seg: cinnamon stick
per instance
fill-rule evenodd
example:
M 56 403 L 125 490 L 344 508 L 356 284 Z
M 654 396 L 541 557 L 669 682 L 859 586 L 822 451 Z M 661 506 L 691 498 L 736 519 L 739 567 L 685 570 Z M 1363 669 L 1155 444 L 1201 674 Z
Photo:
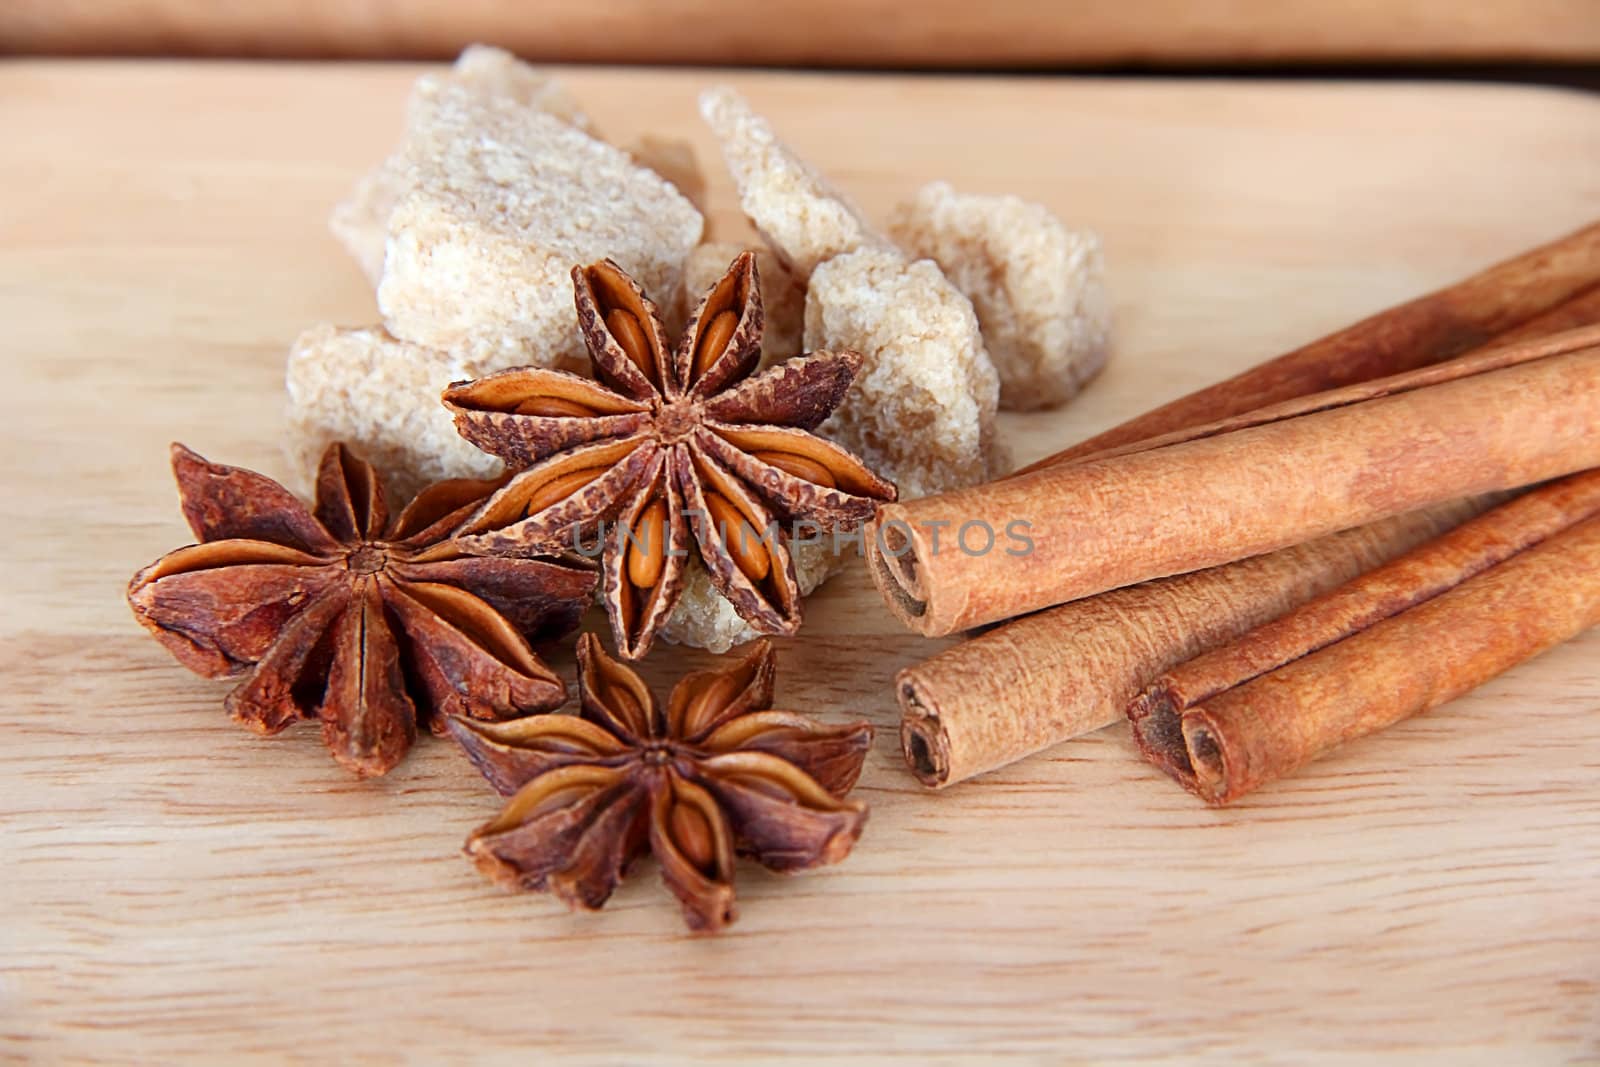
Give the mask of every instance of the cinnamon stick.
M 936 788 L 954 784 L 1122 719 L 1129 701 L 1158 673 L 1271 619 L 1446 530 L 1490 504 L 1497 498 L 1480 498 L 1393 519 L 1262 557 L 1107 593 L 1016 619 L 900 672 L 896 689 L 902 709 L 901 742 L 906 761 L 922 784 Z M 1596 286 L 1496 339 L 1510 342 L 1600 321 L 1600 286 Z
M 1130 706 L 1129 717 L 1138 720 L 1181 715 L 1184 710 L 1426 601 L 1584 519 L 1600 513 L 1600 471 L 1593 471 L 1545 484 L 1328 593 L 1222 647 L 1203 653 L 1156 679 Z
M 1127 710 L 1144 756 L 1206 802 L 1222 805 L 1296 769 L 1328 749 L 1455 698 L 1508 668 L 1600 622 L 1600 474 L 1597 470 L 1532 491 L 1158 679 Z
M 1454 285 L 1387 310 L 1336 333 L 1142 415 L 1014 473 L 1010 478 L 1024 477 L 1040 469 L 1080 460 L 1106 450 L 1318 391 L 1389 375 L 1447 360 L 1493 338 L 1530 337 L 1593 321 L 1592 312 L 1600 300 L 1600 223 L 1593 223 L 1560 239 L 1509 259 Z M 939 587 L 940 577 L 882 550 L 870 538 L 865 549 L 869 569 L 891 612 L 910 628 L 931 636 L 945 633 L 929 618 L 925 596 Z M 1538 318 L 1558 319 L 1564 304 L 1567 320 L 1535 323 Z
M 867 541 L 879 587 L 929 635 L 943 635 L 1147 580 L 1227 563 L 1442 501 L 1530 484 L 1600 463 L 1600 328 L 1587 327 L 1502 347 L 1433 368 L 1295 401 L 1260 416 L 1191 430 L 1124 453 L 1060 464 L 988 485 L 880 508 Z
M 1494 502 L 1489 500 L 1458 502 L 1396 517 L 1252 559 L 1104 593 L 1021 618 L 953 647 L 896 675 L 896 693 L 902 708 L 901 744 L 908 766 L 923 785 L 938 788 L 965 780 L 1122 719 L 1128 703 L 1152 677 L 1175 664 L 1239 635 L 1442 533 Z
M 1321 391 L 1402 372 L 1452 358 L 1500 337 L 1551 309 L 1600 286 L 1600 223 L 1594 223 L 1562 238 L 1511 258 L 1453 285 L 1396 306 L 1226 380 L 1173 401 L 1021 469 L 1017 474 L 1099 453 L 1115 447 Z M 1541 332 L 1553 332 L 1561 326 L 1546 323 Z

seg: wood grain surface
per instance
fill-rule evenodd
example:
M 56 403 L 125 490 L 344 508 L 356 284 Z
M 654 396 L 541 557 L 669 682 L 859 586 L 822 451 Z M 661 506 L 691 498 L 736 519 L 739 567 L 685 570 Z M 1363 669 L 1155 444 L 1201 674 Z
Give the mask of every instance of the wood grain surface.
M 1600 59 L 1600 22 L 1593 0 L 1139 0 L 1055 0 L 925 0 L 909 6 L 900 0 L 770 0 L 754 5 L 727 0 L 601 0 L 580 4 L 548 0 L 366 0 L 360 3 L 290 0 L 219 3 L 202 0 L 10 0 L 0 7 L 0 51 L 110 54 L 449 58 L 470 42 L 489 41 L 541 61 L 932 68 L 1146 65 L 1445 62 L 1582 62 Z
M 122 598 L 134 569 L 186 540 L 165 460 L 170 439 L 282 477 L 283 356 L 305 324 L 373 320 L 372 296 L 323 228 L 328 207 L 394 140 L 411 68 L 15 62 L 0 66 L 0 348 L 9 384 L 0 393 L 1 533 L 10 553 L 0 620 L 0 1050 L 22 1061 L 746 1062 L 783 1057 L 926 1063 L 980 1058 L 1329 1063 L 1389 1059 L 1532 1064 L 1600 1056 L 1600 633 L 1590 633 L 1448 706 L 1353 745 L 1223 812 L 1206 810 L 1139 761 L 1122 726 L 937 795 L 921 790 L 899 762 L 891 675 L 941 646 L 898 630 L 857 567 L 812 598 L 803 634 L 780 645 L 779 702 L 827 716 L 865 714 L 881 728 L 858 792 L 874 809 L 861 846 L 842 866 L 791 879 L 740 868 L 741 919 L 725 937 L 693 940 L 646 863 L 600 915 L 570 915 L 545 896 L 504 894 L 483 882 L 458 850 L 499 803 L 454 750 L 428 738 L 385 780 L 357 783 L 330 761 L 311 727 L 262 741 L 229 724 L 219 704 L 227 686 L 191 677 L 136 626 Z M 1116 302 L 1118 349 L 1106 376 L 1065 412 L 1005 418 L 1003 431 L 1024 462 L 1157 403 L 1600 216 L 1600 102 L 1560 91 L 1469 86 L 1187 83 L 752 75 L 733 78 L 794 142 L 878 214 L 927 178 L 1035 198 L 1104 234 Z M 569 81 L 609 134 L 681 133 L 715 162 L 692 105 L 704 73 L 573 69 Z M 740 227 L 728 181 L 711 169 L 712 216 L 725 234 Z M 667 648 L 648 662 L 658 683 L 705 657 Z

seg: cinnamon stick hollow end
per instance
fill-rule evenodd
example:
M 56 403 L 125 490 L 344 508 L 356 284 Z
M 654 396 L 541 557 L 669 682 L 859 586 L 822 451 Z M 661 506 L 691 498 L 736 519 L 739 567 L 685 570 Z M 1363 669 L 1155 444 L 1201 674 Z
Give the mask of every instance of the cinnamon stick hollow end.
M 1199 793 L 1193 765 L 1182 729 L 1181 701 L 1159 680 L 1134 698 L 1128 705 L 1127 712 L 1137 747 L 1146 760 L 1190 792 Z
M 1186 699 L 1173 678 L 1163 676 L 1130 702 L 1127 711 L 1136 745 L 1146 761 L 1172 779 L 1186 790 L 1211 804 L 1219 804 L 1228 791 L 1228 782 L 1241 776 L 1229 774 L 1229 762 L 1243 759 L 1239 754 L 1230 755 L 1219 737 L 1221 732 L 1201 708 L 1197 708 Z
M 936 636 L 928 618 L 927 592 L 921 580 L 917 553 L 913 544 L 913 529 L 900 512 L 892 507 L 881 507 L 870 525 L 864 553 L 870 575 L 891 613 L 905 626 L 926 636 Z
M 900 732 L 901 746 L 909 769 L 922 785 L 937 789 L 949 782 L 951 764 L 948 737 L 940 727 L 938 711 L 918 690 L 915 680 L 903 675 L 897 679 L 897 696 L 903 710 Z
M 1239 773 L 1229 775 L 1229 754 L 1221 740 L 1222 732 L 1203 711 L 1196 714 L 1182 717 L 1180 721 L 1181 731 L 1191 770 L 1195 792 L 1210 803 L 1223 803 L 1230 793 L 1230 781 L 1245 777 Z

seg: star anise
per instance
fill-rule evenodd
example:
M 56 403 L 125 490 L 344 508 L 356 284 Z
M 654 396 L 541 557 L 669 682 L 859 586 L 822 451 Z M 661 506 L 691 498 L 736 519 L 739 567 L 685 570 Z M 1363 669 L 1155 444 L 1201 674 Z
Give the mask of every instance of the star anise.
M 631 660 L 643 656 L 680 595 L 683 570 L 692 546 L 717 588 L 751 626 L 764 633 L 794 633 L 802 608 L 786 540 L 800 522 L 806 534 L 860 523 L 896 491 L 852 454 L 810 432 L 840 403 L 862 365 L 856 352 L 817 352 L 788 361 L 752 377 L 759 360 L 763 315 L 755 257 L 747 252 L 706 292 L 675 349 L 669 352 L 657 307 L 612 260 L 573 270 L 579 325 L 591 356 L 595 381 L 553 369 L 523 368 L 452 386 L 443 395 L 464 438 L 522 471 L 465 523 L 461 532 L 471 550 L 500 555 L 572 550 L 579 539 L 598 530 L 604 539 L 602 592 L 620 654 Z
M 495 724 L 452 719 L 449 727 L 479 770 L 501 794 L 514 794 L 499 815 L 470 834 L 465 849 L 486 876 L 509 887 L 553 892 L 570 906 L 597 910 L 608 899 L 634 857 L 653 852 L 690 928 L 714 932 L 734 920 L 734 854 L 747 855 L 775 871 L 793 872 L 843 859 L 851 850 L 868 816 L 865 804 L 842 799 L 858 778 L 873 732 L 868 722 L 826 725 L 799 714 L 771 709 L 774 673 L 772 648 L 765 638 L 749 644 L 732 667 L 689 674 L 678 682 L 663 710 L 635 671 L 606 655 L 596 635 L 585 634 L 578 645 L 580 714 L 541 715 Z
M 362 776 L 384 774 L 399 762 L 413 742 L 419 722 L 442 733 L 446 714 L 495 719 L 551 709 L 565 701 L 565 686 L 528 644 L 572 630 L 595 587 L 594 571 L 551 560 L 472 558 L 451 542 L 448 535 L 502 482 L 444 481 L 425 489 L 391 522 L 382 488 L 372 467 L 336 443 L 325 452 L 319 468 L 314 512 L 273 480 L 247 470 L 211 463 L 179 444 L 171 451 L 184 514 L 199 543 L 167 554 L 132 578 L 127 595 L 136 616 L 183 665 L 208 678 L 249 674 L 225 699 L 232 717 L 261 734 L 275 734 L 299 719 L 320 719 L 326 744 L 338 761 Z

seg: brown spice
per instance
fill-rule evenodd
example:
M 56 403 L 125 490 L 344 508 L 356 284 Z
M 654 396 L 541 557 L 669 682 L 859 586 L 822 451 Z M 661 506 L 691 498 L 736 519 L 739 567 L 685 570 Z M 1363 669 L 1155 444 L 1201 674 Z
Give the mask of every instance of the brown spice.
M 1495 340 L 1507 341 L 1511 332 L 1554 308 L 1582 298 L 1600 297 L 1600 223 L 1593 223 L 1560 239 L 1518 255 L 1448 287 L 1388 309 L 1337 332 L 1153 410 L 1014 472 L 1018 474 L 1100 453 L 1106 450 L 1306 395 L 1400 373 L 1449 359 Z M 1528 337 L 1594 321 L 1591 316 L 1565 322 L 1546 322 Z
M 565 699 L 565 687 L 528 644 L 573 629 L 596 583 L 593 571 L 548 559 L 485 559 L 468 557 L 450 539 L 451 532 L 499 482 L 443 481 L 423 491 L 391 522 L 381 483 L 370 466 L 336 443 L 326 451 L 319 468 L 315 509 L 309 510 L 277 482 L 247 470 L 210 463 L 180 444 L 171 449 L 183 510 L 199 543 L 175 550 L 136 574 L 127 593 L 134 614 L 182 664 L 208 678 L 249 674 L 225 702 L 234 718 L 257 732 L 273 735 L 299 719 L 317 719 L 333 757 L 359 775 L 381 775 L 401 761 L 420 724 L 441 731 L 446 714 L 495 719 L 555 708 Z
M 901 672 L 896 682 L 902 713 L 901 739 L 906 761 L 923 784 L 939 788 L 1010 763 L 1049 746 L 1120 720 L 1128 703 L 1156 674 L 1221 642 L 1226 641 L 1439 534 L 1495 502 L 1491 496 L 1384 521 L 1265 556 L 1110 592 L 1016 619 Z M 1385 337 L 1434 337 L 1437 348 L 1396 354 L 1420 364 L 1448 353 L 1451 333 L 1426 325 L 1432 315 L 1451 321 L 1473 308 L 1447 290 L 1448 301 L 1434 311 L 1414 302 L 1303 350 L 1342 359 L 1349 353 L 1341 338 L 1366 336 L 1375 344 Z M 1496 339 L 1505 344 L 1600 321 L 1600 286 L 1593 286 Z M 1175 408 L 1211 418 L 1229 414 L 1229 390 L 1212 393 L 1218 409 Z M 1535 276 L 1553 277 L 1541 252 L 1528 259 Z M 1126 435 L 1119 429 L 1096 439 L 1116 448 Z M 1498 269 L 1481 277 L 1516 281 Z M 1314 367 L 1301 363 L 1300 369 L 1316 381 Z M 1535 287 L 1525 278 L 1522 299 Z M 1137 418 L 1131 425 L 1160 425 Z M 1491 303 L 1505 299 L 1478 294 Z M 1249 385 L 1253 371 L 1238 380 Z M 1331 362 L 1326 373 L 1340 373 Z
M 1159 677 L 1127 710 L 1144 756 L 1206 802 L 1222 805 L 1292 771 L 1332 747 L 1453 699 L 1499 673 L 1600 621 L 1600 472 L 1590 472 L 1536 489 L 1226 645 Z
M 954 784 L 1120 720 L 1130 699 L 1158 672 L 1240 634 L 1443 532 L 1485 507 L 1488 503 L 1457 503 L 1397 517 L 1236 563 L 1111 591 L 1024 617 L 973 638 L 900 672 L 895 683 L 902 710 L 901 739 L 906 763 L 923 785 L 936 788 Z
M 523 470 L 466 522 L 462 538 L 472 549 L 503 556 L 568 549 L 614 520 L 604 544 L 602 593 L 621 655 L 632 660 L 645 654 L 680 593 L 685 563 L 691 543 L 716 586 L 746 621 L 763 632 L 791 634 L 800 624 L 800 597 L 782 523 L 805 520 L 825 529 L 858 524 L 896 491 L 848 452 L 809 432 L 837 406 L 861 367 L 859 354 L 820 352 L 797 358 L 752 377 L 760 357 L 762 308 L 754 256 L 744 252 L 701 301 L 675 351 L 669 353 L 656 305 L 611 261 L 574 270 L 578 315 L 597 375 L 594 381 L 557 371 L 525 368 L 450 387 L 443 396 L 465 438 Z
M 1368 384 L 1334 391 L 1107 455 L 1057 465 L 979 488 L 883 507 L 869 529 L 869 545 L 896 533 L 901 543 L 876 551 L 879 584 L 904 607 L 907 585 L 915 585 L 922 611 L 917 628 L 936 635 L 981 625 L 1145 580 L 1215 566 L 1454 498 L 1513 488 L 1600 464 L 1600 327 L 1584 327 Z M 935 537 L 952 519 L 1005 532 L 1025 523 L 1030 550 L 970 554 L 937 548 Z
M 791 872 L 841 860 L 850 852 L 866 821 L 866 805 L 843 799 L 858 777 L 873 731 L 865 721 L 829 726 L 790 712 L 771 710 L 775 660 L 765 639 L 749 645 L 730 667 L 687 675 L 675 686 L 664 709 L 632 669 L 606 655 L 595 635 L 585 634 L 579 643 L 580 714 L 535 716 L 495 725 L 454 718 L 449 726 L 467 754 L 497 791 L 512 797 L 499 815 L 473 832 L 465 847 L 486 876 L 509 887 L 552 892 L 572 907 L 597 909 L 605 903 L 634 858 L 653 853 L 692 930 L 712 933 L 734 920 L 734 854 L 748 855 L 772 870 Z

